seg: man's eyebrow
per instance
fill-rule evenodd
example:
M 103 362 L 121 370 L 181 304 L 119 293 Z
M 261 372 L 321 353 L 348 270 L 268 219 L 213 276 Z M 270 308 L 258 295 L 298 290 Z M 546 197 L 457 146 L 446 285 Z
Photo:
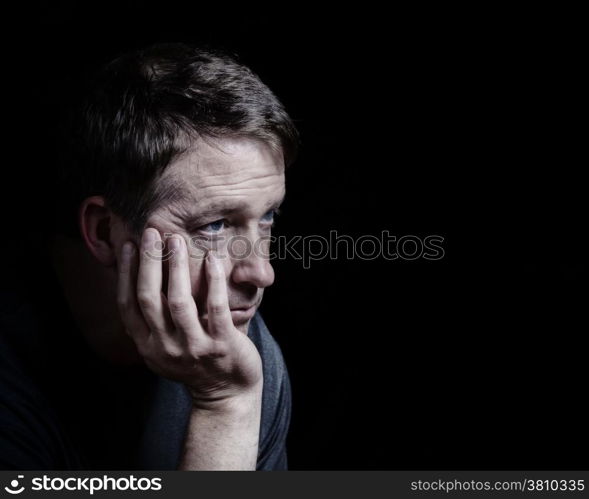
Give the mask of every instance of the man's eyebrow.
M 285 199 L 285 193 L 283 193 L 279 199 L 275 201 L 272 201 L 266 204 L 266 211 L 273 210 L 278 210 L 283 203 Z
M 231 215 L 237 212 L 247 210 L 249 206 L 248 203 L 240 202 L 238 203 L 218 203 L 204 208 L 196 213 L 185 213 L 183 217 L 185 224 L 190 227 L 197 227 L 205 223 L 209 223 L 217 219 Z M 279 198 L 281 199 L 268 201 L 264 208 L 265 212 L 272 210 L 278 210 L 285 198 L 285 193 Z

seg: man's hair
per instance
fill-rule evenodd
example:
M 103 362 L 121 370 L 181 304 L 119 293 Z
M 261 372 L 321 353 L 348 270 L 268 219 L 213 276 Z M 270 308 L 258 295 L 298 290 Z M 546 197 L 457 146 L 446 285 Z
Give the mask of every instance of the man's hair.
M 126 54 L 109 63 L 96 74 L 78 105 L 72 107 L 62 127 L 58 170 L 60 225 L 52 229 L 79 238 L 77 210 L 86 196 L 103 195 L 110 209 L 124 220 L 133 234 L 140 236 L 150 214 L 160 206 L 175 199 L 176 192 L 158 181 L 169 164 L 200 138 L 246 137 L 261 140 L 274 149 L 283 152 L 286 167 L 294 161 L 298 144 L 298 133 L 283 106 L 265 84 L 249 69 L 226 54 L 183 44 L 158 44 L 145 49 Z

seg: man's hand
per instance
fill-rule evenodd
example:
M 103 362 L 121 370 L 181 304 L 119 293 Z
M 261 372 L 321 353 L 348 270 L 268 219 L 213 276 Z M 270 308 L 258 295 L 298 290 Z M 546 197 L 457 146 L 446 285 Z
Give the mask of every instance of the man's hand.
M 184 383 L 192 395 L 195 407 L 214 409 L 235 405 L 235 401 L 251 395 L 258 399 L 262 384 L 262 366 L 259 354 L 253 343 L 234 326 L 229 306 L 226 278 L 221 262 L 210 250 L 204 262 L 208 286 L 206 330 L 201 323 L 196 304 L 192 296 L 188 252 L 184 239 L 176 235 L 168 239 L 170 253 L 167 298 L 162 291 L 162 242 L 158 231 L 151 227 L 144 232 L 139 257 L 133 242 L 124 243 L 120 261 L 117 302 L 123 323 L 148 367 L 159 375 Z
M 247 336 L 234 327 L 229 306 L 226 280 L 222 265 L 212 252 L 208 253 L 205 264 L 205 272 L 208 285 L 206 330 L 200 322 L 196 304 L 192 296 L 187 247 L 183 238 L 174 236 L 168 240 L 170 251 L 167 299 L 162 290 L 162 244 L 158 231 L 152 228 L 144 231 L 139 259 L 132 243 L 125 243 L 121 256 L 117 299 L 121 316 L 127 331 L 136 343 L 139 352 L 150 369 L 163 376 L 184 383 L 192 395 L 193 403 L 179 464 L 179 469 L 194 470 L 253 470 L 256 466 L 260 426 L 263 377 L 261 358 L 256 348 Z

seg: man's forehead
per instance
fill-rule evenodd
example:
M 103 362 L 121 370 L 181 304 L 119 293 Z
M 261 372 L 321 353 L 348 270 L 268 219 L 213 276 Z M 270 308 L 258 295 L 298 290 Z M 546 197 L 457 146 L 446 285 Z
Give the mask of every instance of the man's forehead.
M 174 192 L 174 200 L 178 202 L 190 202 L 201 201 L 215 207 L 225 195 L 233 196 L 250 195 L 272 197 L 283 196 L 285 183 L 284 168 L 276 168 L 271 165 L 254 165 L 245 163 L 235 164 L 231 169 L 225 165 L 213 166 L 210 168 L 197 170 L 186 168 L 180 168 L 160 181 L 161 191 Z
M 215 212 L 248 211 L 256 205 L 269 208 L 278 207 L 284 196 L 284 167 L 282 155 L 278 154 L 265 144 L 258 141 L 246 140 L 228 141 L 211 145 L 205 143 L 202 148 L 189 151 L 168 167 L 160 185 L 161 189 L 170 192 L 174 192 L 173 201 L 170 211 L 183 218 L 189 217 L 193 218 L 196 213 L 206 214 Z
M 192 178 L 196 182 L 201 182 L 210 176 L 246 176 L 255 172 L 280 174 L 284 169 L 284 159 L 281 151 L 258 139 L 239 137 L 218 139 L 202 138 L 194 142 L 168 169 L 173 174 Z

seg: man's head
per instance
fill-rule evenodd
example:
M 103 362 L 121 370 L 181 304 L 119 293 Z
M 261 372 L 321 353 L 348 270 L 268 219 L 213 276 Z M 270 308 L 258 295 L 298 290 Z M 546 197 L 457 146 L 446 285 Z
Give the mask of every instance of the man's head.
M 66 223 L 59 229 L 68 235 L 81 238 L 92 255 L 106 268 L 116 267 L 122 243 L 132 238 L 138 245 L 145 228 L 154 227 L 162 235 L 174 233 L 184 237 L 193 256 L 190 263 L 194 296 L 201 311 L 206 291 L 201 275 L 202 251 L 215 247 L 225 263 L 225 270 L 229 278 L 229 304 L 233 309 L 259 303 L 263 289 L 274 281 L 272 269 L 264 253 L 265 236 L 269 235 L 273 213 L 284 196 L 284 168 L 294 160 L 297 144 L 297 133 L 282 105 L 267 87 L 248 69 L 229 57 L 179 44 L 165 44 L 123 56 L 106 66 L 96 78 L 81 105 L 71 117 L 67 130 L 69 141 L 62 158 L 60 178 L 62 210 Z
M 65 128 L 65 145 L 60 165 L 61 192 L 66 224 L 61 230 L 70 235 L 79 235 L 78 205 L 89 196 L 98 194 L 104 196 L 110 208 L 125 221 L 137 237 L 145 227 L 148 215 L 158 207 L 176 199 L 175 187 L 158 182 L 169 165 L 183 153 L 192 148 L 199 138 L 244 138 L 259 139 L 284 156 L 286 167 L 295 159 L 297 144 L 297 133 L 282 105 L 267 87 L 247 68 L 230 57 L 180 44 L 162 44 L 119 57 L 93 76 L 80 103 L 71 114 Z

